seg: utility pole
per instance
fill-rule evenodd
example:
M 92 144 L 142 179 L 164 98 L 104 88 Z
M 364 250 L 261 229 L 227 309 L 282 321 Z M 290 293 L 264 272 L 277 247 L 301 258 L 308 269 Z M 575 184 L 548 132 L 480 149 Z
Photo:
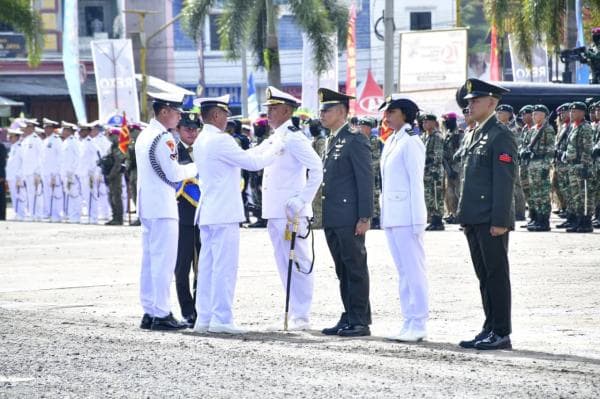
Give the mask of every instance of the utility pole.
M 384 34 L 384 95 L 387 96 L 393 92 L 394 88 L 394 79 L 393 77 L 394 67 L 393 63 L 394 59 L 394 32 L 395 28 L 394 21 L 394 0 L 386 0 L 384 14 L 384 25 L 385 29 Z
M 460 27 L 462 26 L 461 15 L 461 10 L 460 8 L 461 4 L 460 0 L 456 0 L 455 4 L 456 10 L 456 20 L 455 27 Z
M 147 65 L 147 51 L 148 43 L 163 31 L 181 18 L 183 14 L 179 14 L 169 21 L 160 27 L 153 33 L 146 38 L 146 34 L 144 24 L 146 16 L 153 14 L 160 14 L 156 11 L 138 10 L 123 10 L 124 13 L 138 14 L 139 18 L 139 27 L 140 49 L 140 70 L 142 77 L 140 102 L 141 108 L 141 118 L 144 122 L 148 120 L 147 100 L 147 80 L 148 80 L 146 67 Z

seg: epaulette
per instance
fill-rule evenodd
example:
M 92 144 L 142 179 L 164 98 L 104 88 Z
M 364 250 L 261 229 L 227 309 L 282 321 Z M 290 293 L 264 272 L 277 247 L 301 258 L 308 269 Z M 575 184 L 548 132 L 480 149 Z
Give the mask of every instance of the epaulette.
M 417 134 L 417 132 L 412 129 L 413 128 L 409 128 L 404 131 L 410 136 L 418 135 Z
M 299 131 L 301 130 L 297 127 L 293 125 L 290 125 L 289 127 L 288 125 L 288 129 L 293 132 Z

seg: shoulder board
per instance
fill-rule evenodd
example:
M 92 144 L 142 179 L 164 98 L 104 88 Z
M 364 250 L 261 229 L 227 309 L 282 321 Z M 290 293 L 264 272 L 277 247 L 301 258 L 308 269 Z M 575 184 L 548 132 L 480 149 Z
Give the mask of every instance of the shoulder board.
M 418 135 L 417 134 L 417 132 L 412 129 L 413 128 L 409 128 L 404 131 L 410 136 Z
M 293 125 L 289 125 L 291 126 L 288 126 L 288 130 L 292 131 L 293 132 L 299 131 L 301 130 L 297 127 Z

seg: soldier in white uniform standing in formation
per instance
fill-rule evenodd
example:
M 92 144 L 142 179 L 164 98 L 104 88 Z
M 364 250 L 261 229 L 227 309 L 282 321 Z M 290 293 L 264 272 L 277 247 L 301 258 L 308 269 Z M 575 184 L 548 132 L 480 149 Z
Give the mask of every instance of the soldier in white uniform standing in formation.
M 81 189 L 80 182 L 76 174 L 79 166 L 80 150 L 80 145 L 74 135 L 77 125 L 63 121 L 61 122 L 63 143 L 62 144 L 62 152 L 60 162 L 60 171 L 64 194 L 64 212 L 66 220 L 71 223 L 79 223 L 81 211 Z
M 267 228 L 273 247 L 275 260 L 285 293 L 287 287 L 290 240 L 285 234 L 286 230 L 291 231 L 294 219 L 298 219 L 298 232 L 295 243 L 295 265 L 292 269 L 290 292 L 290 330 L 305 330 L 310 328 L 310 312 L 312 303 L 314 280 L 311 269 L 312 263 L 307 237 L 309 219 L 312 215 L 312 201 L 322 181 L 323 175 L 321 160 L 312 147 L 311 142 L 300 129 L 292 124 L 291 117 L 295 111 L 302 103 L 292 96 L 273 87 L 268 87 L 266 91 L 266 102 L 269 124 L 274 130 L 272 138 L 284 143 L 283 154 L 271 164 L 264 168 L 262 187 L 262 217 L 268 220 Z
M 245 332 L 235 325 L 231 308 L 234 296 L 239 258 L 239 243 L 240 239 L 239 224 L 245 220 L 243 205 L 240 193 L 241 169 L 256 171 L 262 169 L 273 161 L 282 147 L 281 143 L 273 140 L 265 141 L 262 145 L 246 151 L 242 150 L 233 137 L 224 133 L 229 114 L 229 95 L 216 98 L 201 98 L 194 100 L 194 104 L 200 106 L 204 127 L 193 147 L 193 158 L 198 170 L 201 196 L 196 215 L 196 222 L 199 226 L 202 246 L 200 251 L 196 303 L 197 318 L 194 328 L 195 332 L 229 333 L 234 334 Z
M 41 162 L 43 147 L 43 141 L 35 131 L 35 127 L 39 124 L 36 119 L 23 119 L 26 125 L 23 129 L 22 155 L 23 159 L 22 168 L 22 173 L 25 180 L 25 186 L 27 193 L 27 216 L 33 220 L 41 220 L 43 208 L 43 185 L 41 177 Z
M 142 229 L 142 259 L 140 285 L 140 298 L 144 313 L 140 327 L 144 329 L 161 330 L 174 330 L 186 328 L 187 324 L 181 323 L 172 316 L 170 301 L 170 287 L 176 263 L 178 238 L 178 210 L 176 200 L 176 188 L 177 182 L 194 177 L 197 173 L 195 164 L 180 165 L 178 161 L 177 146 L 174 138 L 168 129 L 174 129 L 179 121 L 182 96 L 166 94 L 148 94 L 154 98 L 153 105 L 154 117 L 146 128 L 141 132 L 135 145 L 136 161 L 138 169 L 137 191 L 138 211 Z
M 61 214 L 63 207 L 63 190 L 60 177 L 60 162 L 62 150 L 62 140 L 56 130 L 60 125 L 58 122 L 43 118 L 43 125 L 46 135 L 44 142 L 42 160 L 42 178 L 44 189 L 44 218 L 48 219 L 52 222 L 61 222 Z
M 22 157 L 22 138 L 23 132 L 19 129 L 12 129 L 8 128 L 8 137 L 11 145 L 6 167 L 6 179 L 8 184 L 11 197 L 11 202 L 14 208 L 16 220 L 20 221 L 24 220 L 26 213 L 26 193 L 24 185 L 23 177 L 21 173 L 23 160 Z
M 96 219 L 111 219 L 112 211 L 110 205 L 107 187 L 100 167 L 96 166 L 94 173 L 94 195 L 97 200 L 97 205 L 92 209 L 97 212 Z M 90 135 L 99 152 L 96 156 L 96 161 L 110 153 L 111 143 L 105 133 L 100 133 L 100 126 L 99 121 L 95 121 Z

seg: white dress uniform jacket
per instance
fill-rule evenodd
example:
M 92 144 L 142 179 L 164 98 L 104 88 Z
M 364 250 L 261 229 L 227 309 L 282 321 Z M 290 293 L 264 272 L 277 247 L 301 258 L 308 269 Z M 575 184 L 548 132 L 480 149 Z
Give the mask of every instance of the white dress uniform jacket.
M 196 174 L 196 168 L 195 164 L 180 165 L 177 160 L 177 146 L 174 138 L 158 120 L 152 119 L 149 124 L 140 134 L 135 145 L 136 160 L 138 173 L 137 188 L 138 214 L 140 218 L 150 219 L 169 218 L 178 220 L 178 209 L 175 194 L 175 184 L 187 178 L 193 178 Z M 162 172 L 162 178 L 157 171 L 157 164 Z
M 241 180 L 241 169 L 252 171 L 260 170 L 274 160 L 276 155 L 273 151 L 264 149 L 270 146 L 270 140 L 265 140 L 262 145 L 245 151 L 237 144 L 232 136 L 222 132 L 212 124 L 205 124 L 203 129 L 193 145 L 193 156 L 198 169 L 201 195 L 195 218 L 197 224 L 201 226 L 215 224 L 238 223 L 245 220 L 240 184 Z
M 286 204 L 289 199 L 296 196 L 300 197 L 305 204 L 299 215 L 303 217 L 312 217 L 312 201 L 322 181 L 323 176 L 322 163 L 319 157 L 311 146 L 311 142 L 299 129 L 295 128 L 290 120 L 278 127 L 273 134 L 274 139 L 284 141 L 284 150 L 282 156 L 278 157 L 273 163 L 264 169 L 262 187 L 262 215 L 264 219 L 281 218 L 286 218 Z M 309 172 L 307 177 L 307 168 Z
M 23 151 L 23 176 L 41 175 L 41 163 L 43 148 L 43 143 L 40 137 L 35 133 L 31 133 L 30 135 L 24 138 L 22 143 Z
M 424 197 L 424 189 L 423 176 L 425 157 L 425 150 L 423 142 L 418 135 L 410 135 L 405 131 L 411 127 L 407 124 L 386 140 L 380 161 L 382 180 L 382 192 L 380 197 L 381 205 L 381 227 L 412 226 L 416 231 L 420 230 L 424 231 L 427 215 Z
M 76 174 L 79 165 L 80 151 L 80 146 L 79 141 L 73 134 L 63 141 L 61 160 L 61 177 L 65 199 L 65 211 L 68 221 L 74 223 L 79 223 L 81 211 L 81 183 Z
M 59 221 L 61 217 L 61 211 L 63 204 L 62 186 L 60 176 L 60 166 L 62 150 L 62 140 L 58 134 L 52 132 L 44 141 L 42 161 L 42 175 L 44 186 L 44 216 L 51 219 L 51 221 Z
M 20 138 L 18 141 L 11 145 L 6 166 L 6 178 L 9 188 L 12 203 L 15 210 L 17 220 L 23 220 L 26 214 L 26 193 L 24 187 L 17 187 L 17 184 L 23 184 L 24 177 L 22 173 L 22 165 L 23 161 L 22 156 L 22 141 Z

